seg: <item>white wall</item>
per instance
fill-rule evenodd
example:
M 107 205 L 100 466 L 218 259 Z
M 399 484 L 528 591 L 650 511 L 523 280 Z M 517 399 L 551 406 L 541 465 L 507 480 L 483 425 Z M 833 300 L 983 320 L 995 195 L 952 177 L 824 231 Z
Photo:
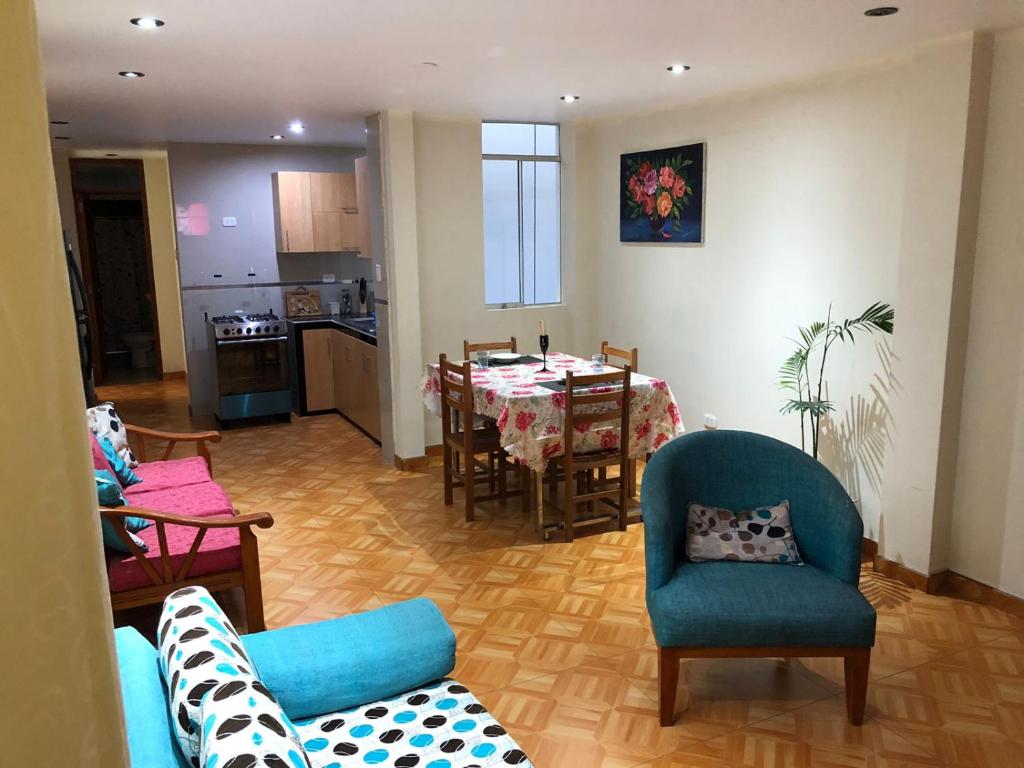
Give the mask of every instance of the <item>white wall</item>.
M 1024 109 L 1021 86 L 1024 81 L 1024 28 L 996 35 L 974 277 L 952 529 L 950 563 L 953 570 L 1010 593 L 1024 596 L 1024 374 L 1024 221 L 1020 213 L 1024 210 L 1024 153 L 1021 143 Z
M 559 305 L 510 309 L 485 309 L 484 293 L 481 123 L 479 119 L 449 119 L 417 115 L 414 122 L 419 265 L 419 287 L 423 362 L 435 361 L 442 352 L 456 359 L 461 358 L 463 340 L 492 341 L 516 336 L 521 351 L 538 351 L 538 321 L 546 321 L 553 350 L 586 353 L 590 348 L 579 348 L 574 339 L 575 281 L 574 168 L 575 148 L 572 129 L 564 126 L 561 132 L 563 234 L 562 251 L 563 273 L 563 302 Z M 440 443 L 440 419 L 428 415 L 425 422 L 427 446 Z
M 577 133 L 577 229 L 581 282 L 579 289 L 591 306 L 581 308 L 576 347 L 591 350 L 604 338 L 619 346 L 639 346 L 639 370 L 667 379 L 681 408 L 686 428 L 701 429 L 704 413 L 716 413 L 720 427 L 756 430 L 799 444 L 799 418 L 777 413 L 784 396 L 775 386 L 777 368 L 792 350 L 797 327 L 825 317 L 830 301 L 836 317 L 857 314 L 875 300 L 894 302 L 901 233 L 902 179 L 906 153 L 906 62 L 794 87 L 581 126 Z M 624 152 L 707 141 L 705 243 L 704 247 L 619 244 L 619 156 Z M 870 457 L 872 447 L 885 447 L 886 359 L 871 340 L 863 339 L 854 347 L 835 347 L 829 365 L 829 395 L 838 405 L 831 461 L 853 495 L 860 498 L 869 537 L 878 532 L 880 468 Z
M 5 255 L 0 260 L 0 309 L 9 332 L 0 379 L 0 388 L 11 404 L 0 416 L 0 479 L 6 507 L 4 534 L 0 541 L 0 616 L 0 689 L 6 699 L 0 732 L 4 766 L 74 765 L 83 768 L 117 768 L 128 763 L 113 643 L 111 613 L 89 450 L 70 292 L 61 241 L 44 91 L 32 0 L 5 0 L 0 6 L 0 102 L 13 118 L 0 123 L 0 227 Z

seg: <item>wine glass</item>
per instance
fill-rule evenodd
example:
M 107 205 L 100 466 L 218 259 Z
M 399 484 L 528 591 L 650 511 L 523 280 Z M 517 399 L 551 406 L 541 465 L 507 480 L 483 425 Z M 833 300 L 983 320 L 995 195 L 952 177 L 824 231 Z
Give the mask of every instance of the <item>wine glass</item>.
M 546 356 L 549 346 L 549 336 L 545 333 L 539 336 L 540 349 L 541 349 L 543 356 L 543 366 L 540 372 L 548 372 L 546 365 Z

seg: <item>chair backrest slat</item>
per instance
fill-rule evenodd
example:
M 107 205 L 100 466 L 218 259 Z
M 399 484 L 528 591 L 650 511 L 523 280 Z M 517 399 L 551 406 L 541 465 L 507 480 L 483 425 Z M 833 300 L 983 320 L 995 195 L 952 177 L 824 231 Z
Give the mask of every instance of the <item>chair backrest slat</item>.
M 571 463 L 571 458 L 575 450 L 576 428 L 582 426 L 591 427 L 596 424 L 617 422 L 620 430 L 619 447 L 625 463 L 629 440 L 629 407 L 631 372 L 630 365 L 625 365 L 623 370 L 591 375 L 576 376 L 570 371 L 566 373 L 565 425 L 563 432 L 567 462 Z M 590 392 L 585 388 L 592 387 L 603 388 L 613 386 L 613 391 Z M 615 407 L 601 407 L 607 403 L 615 403 Z
M 464 339 L 464 359 L 469 360 L 474 352 L 483 350 L 486 351 L 500 351 L 507 350 L 511 352 L 517 352 L 517 340 L 514 335 L 507 341 L 479 342 L 470 342 Z
M 454 435 L 459 433 L 460 424 L 473 425 L 473 403 L 471 365 L 468 361 L 457 365 L 449 362 L 445 354 L 439 356 L 439 377 L 441 394 L 442 430 L 445 435 Z

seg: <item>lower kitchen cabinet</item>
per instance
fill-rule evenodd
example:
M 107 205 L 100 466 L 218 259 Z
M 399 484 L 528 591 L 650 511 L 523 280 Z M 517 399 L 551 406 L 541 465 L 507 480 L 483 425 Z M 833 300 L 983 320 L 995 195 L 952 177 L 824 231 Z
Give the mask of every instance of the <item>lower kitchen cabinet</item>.
M 343 415 L 379 441 L 381 432 L 379 388 L 377 362 L 377 348 L 335 328 L 303 331 L 303 344 L 307 411 L 336 409 Z
M 338 332 L 330 329 L 305 330 L 303 337 L 306 409 L 311 412 L 335 409 L 334 376 L 332 362 L 332 335 Z

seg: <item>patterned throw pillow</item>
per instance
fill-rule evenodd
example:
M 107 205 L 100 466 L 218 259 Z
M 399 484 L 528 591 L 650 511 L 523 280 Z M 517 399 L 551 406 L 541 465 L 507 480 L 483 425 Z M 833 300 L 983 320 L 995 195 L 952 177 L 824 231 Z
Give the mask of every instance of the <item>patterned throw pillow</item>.
M 122 421 L 116 412 L 113 403 L 108 401 L 86 410 L 89 427 L 99 440 L 104 437 L 109 438 L 116 452 L 127 464 L 131 468 L 137 467 L 139 463 L 128 445 L 126 432 Z
M 725 560 L 803 565 L 795 540 L 790 521 L 788 499 L 776 505 L 735 512 L 723 508 L 709 507 L 692 502 L 688 505 L 686 546 L 688 558 L 694 562 Z
M 165 599 L 158 637 L 162 673 L 166 681 L 173 725 L 178 742 L 188 763 L 197 768 L 310 768 L 294 728 L 270 692 L 257 678 L 232 623 L 204 588 L 188 587 L 176 591 Z
M 124 487 L 142 482 L 142 479 L 135 473 L 132 470 L 116 451 L 108 437 L 99 437 L 98 442 L 106 458 L 114 472 L 120 484 Z

